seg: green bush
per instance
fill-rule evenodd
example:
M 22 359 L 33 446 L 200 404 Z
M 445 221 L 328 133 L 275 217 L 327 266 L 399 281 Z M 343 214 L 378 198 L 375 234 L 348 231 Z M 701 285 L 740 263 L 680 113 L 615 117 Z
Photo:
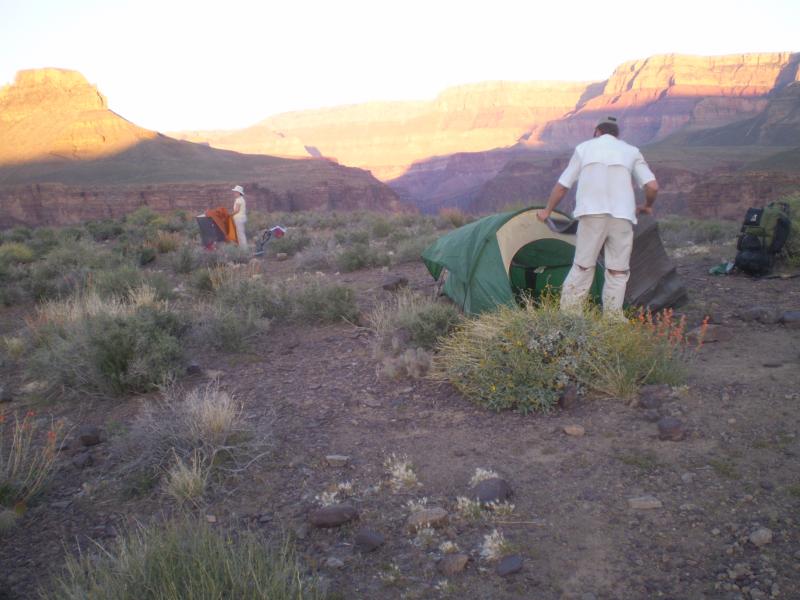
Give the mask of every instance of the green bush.
M 24 243 L 16 242 L 9 242 L 0 245 L 0 264 L 5 265 L 31 263 L 35 258 L 33 250 Z
M 163 273 L 155 272 L 144 272 L 130 265 L 123 265 L 113 269 L 102 269 L 93 273 L 89 283 L 101 297 L 108 298 L 114 296 L 126 296 L 132 290 L 146 284 L 155 290 L 157 299 L 164 300 L 172 297 L 172 285 L 168 278 Z
M 49 394 L 61 390 L 73 395 L 84 393 L 102 393 L 120 395 L 129 392 L 144 392 L 152 390 L 169 378 L 180 373 L 182 364 L 181 338 L 187 326 L 178 315 L 158 306 L 144 305 L 124 311 L 84 314 L 73 320 L 57 323 L 47 323 L 35 329 L 33 352 L 28 363 L 28 372 L 32 378 L 46 382 Z
M 302 574 L 291 547 L 287 544 L 280 548 L 272 547 L 255 533 L 244 531 L 235 534 L 217 530 L 201 520 L 184 520 L 156 524 L 126 532 L 109 548 L 98 548 L 95 552 L 67 559 L 65 573 L 56 579 L 48 590 L 42 590 L 42 598 L 57 600 L 196 600 L 229 598 L 239 600 L 312 600 L 322 597 L 314 580 L 307 580 Z
M 284 253 L 291 256 L 311 245 L 312 239 L 308 236 L 304 230 L 298 229 L 290 229 L 282 238 L 273 238 L 267 243 L 266 248 L 270 255 L 275 255 L 280 253 Z
M 399 264 L 420 261 L 422 252 L 436 240 L 436 236 L 432 235 L 421 235 L 400 242 L 397 246 L 392 257 L 392 263 Z
M 172 258 L 172 267 L 175 272 L 181 274 L 188 274 L 194 271 L 199 264 L 199 259 L 196 251 L 194 247 L 187 244 L 182 244 Z
M 201 342 L 218 349 L 230 352 L 238 352 L 244 350 L 253 337 L 267 328 L 268 321 L 259 317 L 259 311 L 252 307 L 227 306 L 220 303 L 216 303 L 200 311 L 198 322 L 194 328 Z
M 370 238 L 370 234 L 368 230 L 364 229 L 358 230 L 360 229 L 351 230 L 346 229 L 339 231 L 335 231 L 334 238 L 339 244 L 346 245 L 365 245 L 369 243 Z
M 388 219 L 381 217 L 377 217 L 374 221 L 371 228 L 372 237 L 376 239 L 383 239 L 390 235 L 395 228 L 393 224 Z
M 391 258 L 386 251 L 367 244 L 358 243 L 351 246 L 344 248 L 339 254 L 336 259 L 337 266 L 343 272 L 351 272 L 365 268 L 385 266 L 390 263 Z
M 149 246 L 141 247 L 138 253 L 138 262 L 140 266 L 145 266 L 151 263 L 156 260 L 157 254 L 157 250 L 154 248 Z
M 798 192 L 781 198 L 780 201 L 785 202 L 789 205 L 790 213 L 790 217 L 792 221 L 790 234 L 783 252 L 785 256 L 787 264 L 791 267 L 800 267 L 800 192 Z
M 211 272 L 209 268 L 202 268 L 192 273 L 191 282 L 192 287 L 202 294 L 209 294 L 214 292 L 214 286 L 211 275 Z
M 711 219 L 697 219 L 675 216 L 669 216 L 659 220 L 659 232 L 664 243 L 667 247 L 678 248 L 688 243 L 693 244 L 713 244 L 734 241 L 738 233 L 740 224 L 736 222 Z
M 11 242 L 23 243 L 28 241 L 32 238 L 33 232 L 31 228 L 23 226 L 18 226 L 5 233 L 4 239 Z
M 450 333 L 463 318 L 456 306 L 448 302 L 440 302 L 431 297 L 426 297 L 405 290 L 385 303 L 378 305 L 371 313 L 369 319 L 371 327 L 376 334 L 377 347 L 381 353 L 389 352 L 397 355 L 409 348 L 421 348 L 432 351 L 440 338 Z
M 448 380 L 470 399 L 493 410 L 517 410 L 523 413 L 549 411 L 555 406 L 560 395 L 569 384 L 607 396 L 625 398 L 633 396 L 640 385 L 650 383 L 679 383 L 685 371 L 682 367 L 686 348 L 683 336 L 683 323 L 672 323 L 671 314 L 629 322 L 604 319 L 597 310 L 590 310 L 584 315 L 574 315 L 560 311 L 555 300 L 547 299 L 539 307 L 529 304 L 523 308 L 503 307 L 468 321 L 441 342 L 435 361 L 438 376 Z
M 136 227 L 146 227 L 154 224 L 162 219 L 158 213 L 146 206 L 142 206 L 126 216 L 125 218 L 125 222 Z
M 119 237 L 124 231 L 124 227 L 120 222 L 109 219 L 98 221 L 91 221 L 85 225 L 86 229 L 95 241 L 103 241 Z

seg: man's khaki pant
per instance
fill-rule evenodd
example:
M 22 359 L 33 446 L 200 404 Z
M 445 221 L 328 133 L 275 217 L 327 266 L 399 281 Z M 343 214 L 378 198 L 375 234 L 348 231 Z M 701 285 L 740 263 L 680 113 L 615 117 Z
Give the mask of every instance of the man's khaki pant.
M 572 267 L 562 287 L 561 302 L 562 310 L 580 310 L 586 298 L 594 277 L 596 263 L 600 252 L 604 247 L 605 277 L 602 298 L 604 314 L 615 317 L 622 317 L 622 307 L 629 275 L 629 264 L 633 241 L 633 227 L 630 221 L 605 215 L 585 215 L 579 218 L 575 255 Z

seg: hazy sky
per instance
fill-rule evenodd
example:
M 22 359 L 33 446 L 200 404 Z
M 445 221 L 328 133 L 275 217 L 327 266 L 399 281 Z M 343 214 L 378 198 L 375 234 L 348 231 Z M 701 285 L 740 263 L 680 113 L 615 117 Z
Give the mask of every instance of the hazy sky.
M 717 54 L 798 50 L 800 45 L 800 0 L 585 1 L 433 0 L 291 0 L 251 2 L 235 0 L 0 0 L 0 84 L 9 83 L 19 69 L 52 66 L 79 70 L 109 98 L 111 108 L 141 126 L 158 130 L 244 127 L 278 112 L 374 100 L 429 99 L 449 85 L 486 80 L 603 80 L 621 62 L 660 53 Z

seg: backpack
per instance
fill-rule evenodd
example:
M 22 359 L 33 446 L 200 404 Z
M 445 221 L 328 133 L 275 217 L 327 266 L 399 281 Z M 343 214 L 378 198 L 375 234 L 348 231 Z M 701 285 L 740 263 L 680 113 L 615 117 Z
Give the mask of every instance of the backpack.
M 734 263 L 736 268 L 749 274 L 758 276 L 767 274 L 771 270 L 775 256 L 782 250 L 789 236 L 791 225 L 788 203 L 773 202 L 762 208 L 748 208 L 737 241 L 737 253 Z

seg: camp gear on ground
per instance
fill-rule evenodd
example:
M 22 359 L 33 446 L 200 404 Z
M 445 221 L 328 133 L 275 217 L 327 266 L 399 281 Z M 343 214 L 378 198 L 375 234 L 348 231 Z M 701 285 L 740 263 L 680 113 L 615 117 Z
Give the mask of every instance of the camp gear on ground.
M 548 287 L 559 290 L 573 262 L 576 236 L 552 231 L 535 217 L 538 206 L 517 211 L 490 215 L 445 234 L 422 253 L 423 261 L 436 281 L 446 275 L 442 290 L 468 314 L 475 314 L 492 309 L 501 304 L 511 305 L 521 293 L 538 296 Z M 630 263 L 630 275 L 625 300 L 628 304 L 648 306 L 655 310 L 676 304 L 685 297 L 686 292 L 663 248 L 655 219 L 644 215 L 634 230 L 634 245 Z M 604 267 L 601 259 L 596 270 L 591 292 L 596 299 L 602 288 Z M 554 212 L 556 222 L 569 219 L 565 214 Z
M 791 225 L 788 203 L 773 202 L 762 208 L 749 208 L 746 213 L 737 242 L 737 254 L 734 261 L 737 269 L 752 275 L 765 275 L 771 270 L 775 257 L 783 248 L 789 236 Z
M 280 238 L 284 236 L 286 232 L 285 228 L 281 226 L 274 226 L 274 227 L 264 230 L 256 243 L 256 251 L 254 255 L 259 256 L 264 254 L 264 249 L 267 242 L 273 237 Z
M 202 242 L 203 246 L 208 247 L 212 246 L 218 242 L 227 242 L 238 243 L 238 239 L 235 225 L 231 217 L 226 208 L 221 207 L 207 210 L 204 215 L 200 215 L 196 218 L 200 229 Z
M 709 269 L 709 274 L 716 275 L 726 275 L 730 274 L 733 270 L 735 265 L 733 261 L 727 261 L 714 266 Z

